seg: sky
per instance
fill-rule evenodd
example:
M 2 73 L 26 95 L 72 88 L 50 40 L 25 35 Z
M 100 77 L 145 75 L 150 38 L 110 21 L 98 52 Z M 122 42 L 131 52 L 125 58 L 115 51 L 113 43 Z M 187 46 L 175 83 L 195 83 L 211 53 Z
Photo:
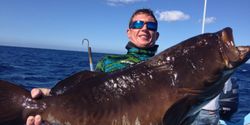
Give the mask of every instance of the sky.
M 157 52 L 160 52 L 188 38 L 201 34 L 202 30 L 202 21 L 204 6 L 204 0 L 0 0 L 0 45 L 42 48 L 81 51 L 87 51 L 87 44 L 82 44 L 83 39 L 88 39 L 93 52 L 112 53 L 126 53 L 125 45 L 127 44 L 128 40 L 126 32 L 127 30 L 130 17 L 135 10 L 141 8 L 149 8 L 153 10 L 159 22 L 158 29 L 160 36 L 157 42 L 160 46 Z M 205 32 L 215 32 L 226 27 L 231 27 L 233 30 L 234 38 L 236 45 L 250 45 L 250 0 L 207 0 Z

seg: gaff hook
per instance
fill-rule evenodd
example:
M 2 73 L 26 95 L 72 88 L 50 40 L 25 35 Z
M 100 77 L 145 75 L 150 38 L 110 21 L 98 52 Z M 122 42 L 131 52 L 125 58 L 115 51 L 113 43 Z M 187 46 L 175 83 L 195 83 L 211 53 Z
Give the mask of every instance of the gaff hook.
M 88 52 L 88 56 L 89 60 L 90 71 L 94 71 L 92 60 L 92 56 L 91 47 L 89 45 L 89 40 L 85 38 L 85 39 L 82 40 L 82 44 L 84 44 L 84 41 L 87 41 Z

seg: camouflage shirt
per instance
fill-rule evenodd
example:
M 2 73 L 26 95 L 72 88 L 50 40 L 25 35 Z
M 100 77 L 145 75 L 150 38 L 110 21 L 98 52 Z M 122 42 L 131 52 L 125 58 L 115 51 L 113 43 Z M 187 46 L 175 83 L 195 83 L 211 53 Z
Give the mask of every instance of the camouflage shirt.
M 105 56 L 97 63 L 96 67 L 96 71 L 104 72 L 108 72 L 109 73 L 117 70 L 122 69 L 130 65 L 138 63 L 142 61 L 144 61 L 155 55 L 156 51 L 157 51 L 158 45 L 154 45 L 153 47 L 144 49 L 138 48 L 132 43 L 130 42 L 129 41 L 126 47 L 127 51 L 127 54 L 121 55 L 109 55 Z

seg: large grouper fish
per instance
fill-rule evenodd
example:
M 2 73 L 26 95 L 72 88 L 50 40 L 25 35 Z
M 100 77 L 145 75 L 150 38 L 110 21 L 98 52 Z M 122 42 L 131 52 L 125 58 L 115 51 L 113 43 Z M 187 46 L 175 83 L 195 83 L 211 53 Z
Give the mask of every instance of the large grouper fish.
M 220 31 L 213 33 L 206 33 L 193 37 L 165 50 L 157 55 L 148 60 L 119 71 L 110 74 L 86 71 L 79 72 L 61 81 L 52 89 L 51 96 L 45 97 L 38 99 L 32 99 L 29 92 L 21 87 L 6 81 L 0 81 L 0 125 L 21 125 L 25 123 L 27 116 L 31 115 L 40 114 L 46 123 L 58 125 L 189 125 L 201 108 L 222 91 L 225 81 L 232 75 L 236 68 L 248 60 L 250 56 L 250 46 L 241 46 L 235 47 L 231 28 L 225 28 Z

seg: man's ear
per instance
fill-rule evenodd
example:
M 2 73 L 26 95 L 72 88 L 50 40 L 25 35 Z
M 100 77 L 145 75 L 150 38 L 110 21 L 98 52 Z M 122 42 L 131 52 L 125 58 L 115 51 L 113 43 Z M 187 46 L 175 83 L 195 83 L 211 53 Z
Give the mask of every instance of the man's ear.
M 127 35 L 130 40 L 131 37 L 131 30 L 129 29 L 127 29 Z
M 155 39 L 156 42 L 158 39 L 160 34 L 158 33 L 160 32 L 156 32 Z

